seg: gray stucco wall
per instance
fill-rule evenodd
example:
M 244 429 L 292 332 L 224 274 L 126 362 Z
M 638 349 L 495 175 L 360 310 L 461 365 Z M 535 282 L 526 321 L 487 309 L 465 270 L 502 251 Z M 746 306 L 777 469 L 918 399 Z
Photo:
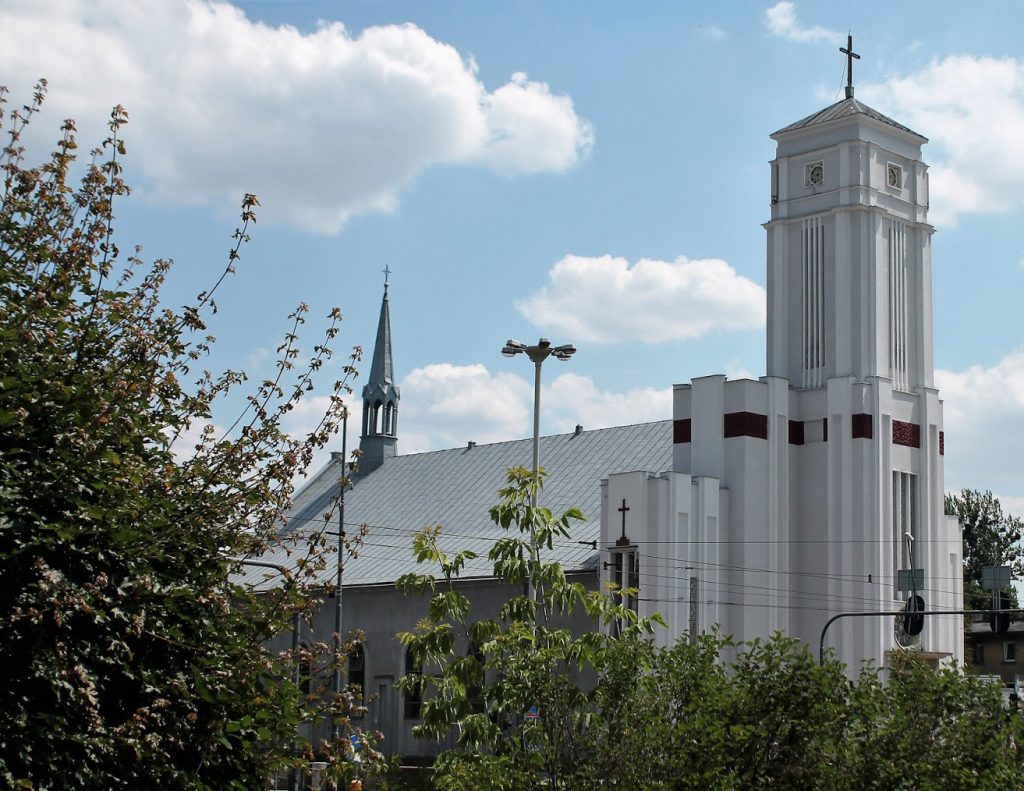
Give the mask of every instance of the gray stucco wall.
M 343 630 L 348 637 L 354 631 L 361 631 L 365 661 L 365 694 L 368 711 L 360 724 L 364 729 L 381 731 L 384 735 L 384 753 L 411 756 L 430 756 L 455 743 L 453 734 L 444 745 L 415 738 L 410 731 L 416 720 L 405 719 L 402 696 L 394 685 L 405 673 L 405 650 L 395 636 L 398 632 L 413 631 L 420 620 L 426 617 L 429 593 L 419 596 L 401 594 L 391 585 L 348 588 L 343 589 Z M 472 601 L 470 620 L 497 618 L 502 604 L 522 590 L 490 580 L 460 582 L 458 586 Z M 311 622 L 302 622 L 299 639 L 305 643 L 329 642 L 333 633 L 336 599 L 327 597 Z M 597 624 L 578 608 L 573 612 L 560 617 L 552 625 L 569 627 L 575 635 L 596 629 Z M 573 575 L 573 579 L 592 589 L 597 585 L 596 573 Z M 275 650 L 284 650 L 290 645 L 291 633 L 278 636 L 270 645 Z M 327 729 L 323 727 L 309 734 L 314 741 L 327 735 Z M 456 649 L 463 654 L 467 649 L 465 635 L 460 635 Z

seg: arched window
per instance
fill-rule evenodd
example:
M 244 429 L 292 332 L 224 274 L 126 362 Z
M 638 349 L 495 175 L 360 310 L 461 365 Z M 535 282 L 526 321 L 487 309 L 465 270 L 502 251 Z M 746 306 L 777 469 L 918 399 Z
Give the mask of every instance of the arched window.
M 309 645 L 304 642 L 299 646 L 298 677 L 298 683 L 301 694 L 308 696 L 311 690 L 312 669 L 312 653 Z
M 419 719 L 422 703 L 422 690 L 418 688 L 414 691 L 406 691 L 404 694 L 404 715 L 405 719 Z M 422 672 L 422 665 L 416 660 L 411 647 L 407 649 L 405 657 L 405 675 L 420 675 Z
M 348 673 L 347 678 L 348 686 L 353 696 L 354 705 L 361 708 L 364 704 L 365 696 L 364 692 L 365 686 L 365 655 L 361 643 L 355 643 L 348 657 Z M 352 717 L 361 717 L 363 712 L 353 712 Z

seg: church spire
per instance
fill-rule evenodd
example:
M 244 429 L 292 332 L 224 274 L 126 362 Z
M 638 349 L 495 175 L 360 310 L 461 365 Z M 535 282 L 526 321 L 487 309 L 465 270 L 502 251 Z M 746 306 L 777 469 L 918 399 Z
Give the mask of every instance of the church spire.
M 389 287 L 388 278 L 391 271 L 386 265 L 384 291 L 369 377 L 362 391 L 363 413 L 360 447 L 361 455 L 358 473 L 367 475 L 397 453 L 397 421 L 400 396 L 399 389 L 395 383 L 389 305 Z
M 369 379 L 366 387 L 377 384 L 385 387 L 392 386 L 394 382 L 392 344 L 391 339 L 388 296 L 388 277 L 391 271 L 387 265 L 383 271 L 385 275 L 384 292 L 378 326 Z

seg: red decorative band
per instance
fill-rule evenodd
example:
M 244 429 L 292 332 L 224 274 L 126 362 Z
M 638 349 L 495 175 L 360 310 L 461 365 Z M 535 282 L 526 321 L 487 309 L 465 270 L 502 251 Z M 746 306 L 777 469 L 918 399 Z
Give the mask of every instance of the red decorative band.
M 745 437 L 750 437 L 762 439 L 768 439 L 768 419 L 766 415 L 749 412 L 736 412 L 724 414 L 724 438 Z
M 873 428 L 872 415 L 865 413 L 857 413 L 852 415 L 851 421 L 852 439 L 862 438 L 867 439 L 872 439 L 873 435 Z
M 692 422 L 690 418 L 674 420 L 673 427 L 673 443 L 690 443 L 692 435 Z
M 920 426 L 916 424 L 895 420 L 892 422 L 892 440 L 893 444 L 916 448 L 920 448 Z
M 788 424 L 789 426 L 789 444 L 798 445 L 803 445 L 805 441 L 804 432 L 804 423 L 801 421 L 790 420 Z
M 939 431 L 939 455 L 944 455 L 944 431 Z

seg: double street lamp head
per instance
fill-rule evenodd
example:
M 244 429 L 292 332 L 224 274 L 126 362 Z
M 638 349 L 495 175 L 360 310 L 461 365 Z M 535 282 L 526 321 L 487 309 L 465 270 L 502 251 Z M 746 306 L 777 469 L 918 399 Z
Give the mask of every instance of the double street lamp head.
M 549 355 L 566 362 L 577 350 L 573 344 L 565 344 L 551 348 L 551 341 L 546 338 L 540 338 L 537 344 L 533 346 L 528 346 L 515 339 L 508 339 L 501 351 L 502 355 L 510 358 L 520 353 L 524 353 L 534 362 L 544 361 Z

